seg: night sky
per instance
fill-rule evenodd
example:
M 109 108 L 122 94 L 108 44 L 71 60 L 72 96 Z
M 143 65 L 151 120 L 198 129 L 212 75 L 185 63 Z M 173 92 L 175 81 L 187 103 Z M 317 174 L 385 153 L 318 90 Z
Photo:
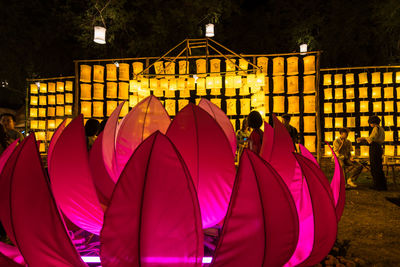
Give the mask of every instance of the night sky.
M 73 59 L 113 58 L 144 56 L 160 56 L 185 38 L 203 38 L 202 28 L 208 21 L 215 20 L 215 39 L 238 53 L 284 53 L 298 51 L 300 43 L 306 42 L 311 50 L 322 50 L 321 67 L 338 67 L 399 64 L 400 55 L 400 4 L 399 0 L 365 1 L 360 0 L 292 1 L 273 0 L 262 1 L 224 0 L 220 1 L 206 0 L 180 0 L 176 1 L 154 0 L 111 0 L 110 5 L 102 12 L 107 28 L 107 45 L 93 44 L 93 26 L 102 23 L 95 7 L 96 1 L 64 0 L 20 0 L 20 1 L 0 1 L 0 55 L 0 81 L 8 81 L 8 88 L 0 88 L 1 105 L 20 105 L 22 101 L 6 101 L 5 93 L 13 92 L 23 98 L 26 78 L 40 78 L 73 75 Z M 107 1 L 99 0 L 97 6 L 100 10 Z

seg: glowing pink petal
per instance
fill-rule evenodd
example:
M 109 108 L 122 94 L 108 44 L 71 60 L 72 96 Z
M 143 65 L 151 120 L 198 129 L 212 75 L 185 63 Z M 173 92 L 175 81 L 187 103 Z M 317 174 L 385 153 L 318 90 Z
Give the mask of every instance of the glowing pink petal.
M 9 267 L 25 266 L 25 263 L 23 258 L 17 247 L 1 242 L 0 243 L 0 266 L 11 266 Z
M 57 142 L 54 147 L 49 168 L 50 179 L 53 192 L 57 203 L 63 212 L 74 224 L 83 229 L 95 234 L 99 234 L 103 221 L 103 212 L 99 203 L 91 174 L 88 161 L 88 155 L 83 124 L 83 118 L 81 114 L 69 124 L 60 135 Z
M 166 134 L 176 146 L 183 158 L 190 172 L 192 178 L 196 187 L 202 214 L 203 227 L 205 228 L 213 226 L 222 221 L 226 213 L 235 176 L 235 172 L 234 159 L 230 145 L 223 131 L 216 121 L 205 111 L 197 106 L 189 104 L 179 112 L 171 124 Z
M 328 145 L 332 152 L 333 157 L 334 155 L 335 167 L 334 174 L 330 185 L 333 195 L 335 205 L 336 209 L 337 221 L 339 222 L 343 213 L 344 208 L 345 204 L 345 176 L 342 168 L 341 167 L 336 155 L 333 150 L 333 149 Z
M 222 266 L 281 266 L 290 258 L 297 244 L 298 233 L 298 219 L 295 204 L 286 185 L 269 164 L 265 162 L 255 154 L 246 149 L 243 153 L 232 194 L 231 202 L 215 254 L 213 267 Z M 273 214 L 280 214 L 274 217 Z
M 65 129 L 66 125 L 66 119 L 64 119 L 62 123 L 58 126 L 53 135 L 50 142 L 48 149 L 48 155 L 47 159 L 48 165 L 48 169 L 50 166 L 51 159 L 52 157 L 52 153 L 55 145 L 63 130 Z
M 264 130 L 263 141 L 260 153 L 261 157 L 265 159 L 266 161 L 270 161 L 272 154 L 274 138 L 274 130 L 271 125 L 266 122 L 264 122 Z
M 1 174 L 4 167 L 7 161 L 10 157 L 18 143 L 19 139 L 17 139 L 12 143 L 4 150 L 0 156 L 0 174 Z
M 21 144 L 22 148 L 13 167 L 13 171 L 11 179 L 10 197 L 11 207 L 11 219 L 17 245 L 27 264 L 32 267 L 39 266 L 87 266 L 82 261 L 71 241 L 53 198 L 47 178 L 41 165 L 41 159 L 35 142 L 34 135 L 30 135 L 25 143 Z
M 102 149 L 102 145 L 103 131 L 97 138 L 94 143 L 89 153 L 89 164 L 93 180 L 100 203 L 104 205 L 104 206 L 108 206 L 109 200 L 113 191 L 115 184 L 109 175 L 104 165 Z
M 104 164 L 107 171 L 109 175 L 115 183 L 118 179 L 120 173 L 117 173 L 116 158 L 116 142 L 117 132 L 119 128 L 118 125 L 118 121 L 120 112 L 124 104 L 124 101 L 115 109 L 107 121 L 107 122 L 103 131 L 102 146 L 102 151 Z
M 160 101 L 155 96 L 149 96 L 136 105 L 125 117 L 123 121 L 121 122 L 116 141 L 116 161 L 117 175 L 120 175 L 127 162 L 132 155 L 137 146 L 145 139 L 157 130 L 164 134 L 170 124 L 171 120 Z
M 307 259 L 301 263 L 301 266 L 312 266 L 322 261 L 332 248 L 336 239 L 337 230 L 337 226 L 335 209 L 330 190 L 322 183 L 322 179 L 326 177 L 317 177 L 322 174 L 316 170 L 315 165 L 313 162 L 303 156 L 296 154 L 295 156 L 301 168 L 307 182 L 311 197 L 313 209 L 314 221 L 314 235 L 313 250 Z
M 236 153 L 236 147 L 237 149 L 236 140 L 236 135 L 232 124 L 226 114 L 217 106 L 208 100 L 204 98 L 202 98 L 199 103 L 198 105 L 203 109 L 206 111 L 216 120 L 223 130 L 231 145 L 233 154 L 234 156 Z
M 6 255 L 1 252 L 0 253 L 0 266 L 11 267 L 22 267 L 26 265 L 22 263 L 20 264 L 15 261 L 22 260 L 23 262 L 22 256 L 16 259 L 15 260 Z
M 319 166 L 319 165 L 317 161 L 313 155 L 304 145 L 300 144 L 299 145 L 301 154 L 305 157 L 309 159 Z
M 203 242 L 200 212 L 195 189 L 186 167 L 181 157 L 169 139 L 157 132 L 148 138 L 137 148 L 123 171 L 117 184 L 105 216 L 105 222 L 100 236 L 101 244 L 100 254 L 103 267 L 116 266 L 120 267 L 129 266 L 173 266 L 194 266 L 201 267 L 203 254 Z

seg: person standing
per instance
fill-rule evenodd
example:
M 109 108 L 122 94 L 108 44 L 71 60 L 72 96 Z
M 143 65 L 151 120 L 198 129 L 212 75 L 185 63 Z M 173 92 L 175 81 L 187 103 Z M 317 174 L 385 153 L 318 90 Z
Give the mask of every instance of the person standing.
M 95 141 L 97 137 L 96 134 L 98 131 L 99 126 L 100 124 L 98 120 L 92 118 L 87 120 L 84 127 L 85 129 L 85 133 L 87 144 L 87 149 L 90 150 Z
M 298 132 L 296 128 L 289 124 L 291 119 L 290 115 L 286 114 L 285 113 L 282 117 L 282 122 L 285 127 L 289 133 L 291 138 L 293 142 L 294 147 L 296 152 L 297 150 L 296 144 L 298 143 Z
M 347 139 L 349 130 L 346 128 L 341 128 L 339 131 L 340 135 L 333 143 L 333 150 L 337 157 L 342 168 L 348 167 L 349 178 L 347 180 L 347 186 L 354 188 L 358 186 L 353 182 L 356 181 L 362 170 L 363 166 L 358 162 L 353 160 L 350 152 L 354 150 L 351 141 Z
M 237 143 L 237 159 L 239 160 L 244 148 L 247 148 L 248 144 L 248 140 L 250 135 L 250 130 L 248 124 L 248 120 L 247 118 L 243 119 L 241 130 L 240 128 L 236 133 Z
M 1 123 L 0 126 L 0 156 L 6 148 L 10 145 L 11 141 L 3 125 Z
M 373 186 L 372 188 L 376 190 L 383 191 L 387 190 L 387 182 L 383 170 L 382 160 L 383 152 L 382 144 L 384 143 L 385 137 L 385 133 L 383 127 L 379 126 L 380 122 L 381 121 L 379 117 L 374 115 L 375 116 L 370 116 L 368 122 L 373 129 L 371 133 L 368 138 L 361 137 L 356 140 L 359 142 L 368 142 L 370 146 L 369 149 L 369 155 L 370 161 L 371 173 L 373 180 Z
M 15 129 L 15 124 L 16 120 L 15 116 L 9 113 L 5 113 L 0 116 L 0 122 L 4 127 L 6 131 L 8 136 L 11 140 L 11 142 L 16 141 L 14 140 L 19 139 L 20 143 L 24 138 L 24 137 L 21 133 L 16 130 Z
M 252 111 L 248 116 L 248 124 L 252 131 L 249 138 L 249 149 L 257 154 L 259 154 L 260 153 L 263 139 L 263 131 L 260 129 L 262 125 L 263 121 L 262 117 L 258 111 Z

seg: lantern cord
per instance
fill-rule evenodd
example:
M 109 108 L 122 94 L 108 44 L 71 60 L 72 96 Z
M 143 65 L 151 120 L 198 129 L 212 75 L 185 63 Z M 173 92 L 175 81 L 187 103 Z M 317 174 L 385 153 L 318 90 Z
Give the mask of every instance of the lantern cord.
M 95 7 L 99 14 L 101 19 L 104 26 L 105 28 L 106 26 L 104 19 L 102 15 L 102 13 L 106 7 L 110 4 L 111 0 L 109 0 L 104 6 L 101 10 L 98 7 L 98 1 L 96 1 Z

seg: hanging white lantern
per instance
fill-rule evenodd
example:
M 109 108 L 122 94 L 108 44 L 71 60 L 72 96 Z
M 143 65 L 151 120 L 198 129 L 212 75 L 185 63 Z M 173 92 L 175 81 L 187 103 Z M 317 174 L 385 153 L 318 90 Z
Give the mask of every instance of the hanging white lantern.
M 106 42 L 106 28 L 101 26 L 95 26 L 94 29 L 94 42 L 100 44 L 105 44 Z
M 208 37 L 214 37 L 214 24 L 210 23 L 206 25 L 206 29 L 205 36 Z
M 301 44 L 300 47 L 300 51 L 301 55 L 305 55 L 306 54 L 308 45 L 306 44 Z

